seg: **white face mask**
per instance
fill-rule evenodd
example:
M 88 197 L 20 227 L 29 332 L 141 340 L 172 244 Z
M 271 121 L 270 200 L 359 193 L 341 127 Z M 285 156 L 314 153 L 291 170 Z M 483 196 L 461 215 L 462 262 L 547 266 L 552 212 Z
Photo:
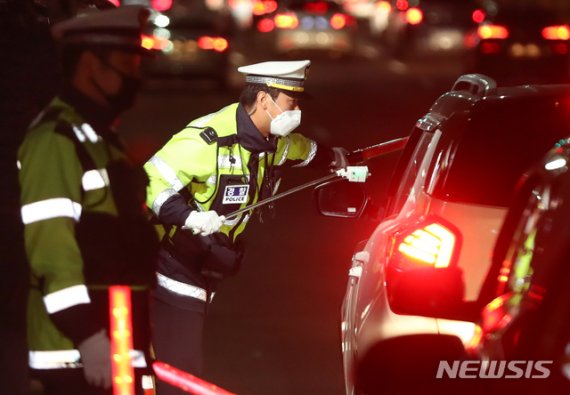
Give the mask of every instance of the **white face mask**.
M 294 129 L 300 125 L 301 119 L 301 110 L 293 110 L 283 111 L 271 97 L 269 96 L 275 105 L 282 111 L 279 115 L 274 118 L 266 111 L 269 116 L 272 120 L 270 126 L 270 133 L 277 136 L 284 137 L 291 133 Z

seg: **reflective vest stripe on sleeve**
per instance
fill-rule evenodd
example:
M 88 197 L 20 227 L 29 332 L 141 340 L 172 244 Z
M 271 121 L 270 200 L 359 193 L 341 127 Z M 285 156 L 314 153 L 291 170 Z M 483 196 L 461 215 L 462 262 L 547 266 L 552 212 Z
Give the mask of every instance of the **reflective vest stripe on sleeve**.
M 289 138 L 287 137 L 285 137 L 285 145 L 284 150 L 279 162 L 278 161 L 277 166 L 281 166 L 282 165 L 286 162 L 289 149 Z
M 152 209 L 156 216 L 159 216 L 160 210 L 163 204 L 171 197 L 178 194 L 174 189 L 170 188 L 168 188 L 158 194 L 153 203 Z
M 159 157 L 155 155 L 148 161 L 156 168 L 163 179 L 170 184 L 170 185 L 174 190 L 179 191 L 183 189 L 184 185 L 180 179 L 176 176 L 176 172 L 163 160 Z
M 80 350 L 72 349 L 70 350 L 44 351 L 29 351 L 29 364 L 30 368 L 39 370 L 50 369 L 75 368 L 81 368 L 82 364 L 80 361 Z M 131 363 L 134 368 L 144 368 L 148 366 L 143 351 L 139 350 L 130 350 Z
M 309 154 L 306 160 L 298 164 L 293 166 L 294 167 L 302 167 L 306 166 L 313 160 L 316 155 L 317 150 L 318 146 L 317 146 L 316 142 L 315 142 L 311 140 L 310 143 L 310 149 Z
M 43 298 L 46 309 L 49 314 L 52 314 L 71 307 L 81 304 L 87 304 L 91 302 L 86 285 L 76 285 L 48 294 Z
M 27 225 L 32 223 L 50 219 L 62 217 L 67 217 L 72 218 L 78 222 L 81 216 L 82 207 L 79 203 L 75 202 L 68 198 L 52 198 L 23 205 L 21 208 L 21 214 L 23 223 Z

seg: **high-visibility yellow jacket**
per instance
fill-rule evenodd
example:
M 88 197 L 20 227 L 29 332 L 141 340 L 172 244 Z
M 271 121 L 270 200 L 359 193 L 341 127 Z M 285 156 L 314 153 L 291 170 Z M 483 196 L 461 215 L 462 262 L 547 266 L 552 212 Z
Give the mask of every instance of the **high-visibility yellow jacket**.
M 275 190 L 275 172 L 283 166 L 304 166 L 316 163 L 329 163 L 330 151 L 321 147 L 315 142 L 297 133 L 291 133 L 288 137 L 264 139 L 241 105 L 234 103 L 216 112 L 197 119 L 171 138 L 144 166 L 150 181 L 147 193 L 147 202 L 161 223 L 170 227 L 167 240 L 176 247 L 186 247 L 199 237 L 193 237 L 189 230 L 180 230 L 191 210 L 207 211 L 212 209 L 222 216 L 254 203 L 273 194 Z M 215 243 L 220 242 L 230 246 L 234 245 L 246 227 L 252 213 L 246 213 L 225 221 L 219 232 L 214 235 Z M 196 281 L 187 271 L 189 266 L 176 268 L 159 267 L 159 272 L 169 278 L 164 281 L 174 280 L 189 284 Z M 183 255 L 200 255 L 193 246 L 188 253 Z M 187 237 L 179 237 L 183 233 Z
M 234 103 L 217 112 L 197 119 L 171 138 L 144 166 L 150 180 L 147 196 L 147 202 L 159 219 L 165 218 L 161 212 L 165 203 L 174 201 L 180 197 L 193 206 L 177 218 L 167 218 L 160 222 L 182 226 L 190 210 L 195 209 L 202 211 L 215 210 L 220 216 L 252 204 L 258 200 L 265 174 L 271 166 L 277 168 L 292 160 L 297 167 L 308 165 L 316 156 L 318 149 L 317 143 L 295 132 L 272 143 L 266 142 L 259 133 L 260 146 L 253 149 L 244 144 L 241 136 L 238 132 L 236 116 L 238 104 Z M 245 228 L 250 215 L 246 214 L 225 222 L 220 231 L 234 240 Z M 209 143 L 200 135 L 208 128 L 213 129 L 220 141 Z M 244 193 L 247 189 L 247 197 L 240 203 L 231 203 L 229 193 Z M 250 161 L 253 155 L 259 157 L 255 169 L 251 169 Z M 234 188 L 226 189 L 228 185 L 243 185 L 245 189 L 239 190 Z M 258 174 L 256 180 L 249 179 L 252 170 Z
M 45 369 L 81 366 L 77 344 L 102 328 L 108 327 L 108 312 L 107 289 L 112 284 L 134 285 L 133 306 L 136 321 L 144 290 L 154 283 L 154 254 L 157 250 L 157 238 L 153 227 L 146 223 L 143 211 L 145 181 L 136 176 L 119 145 L 111 142 L 113 136 L 95 129 L 68 103 L 56 97 L 30 128 L 19 150 L 21 197 L 21 212 L 25 230 L 26 251 L 32 274 L 28 308 L 28 337 L 31 368 Z M 135 335 L 136 343 L 144 344 L 143 327 L 140 335 Z M 143 193 L 136 197 L 136 188 Z M 147 258 L 141 258 L 141 254 L 151 255 Z

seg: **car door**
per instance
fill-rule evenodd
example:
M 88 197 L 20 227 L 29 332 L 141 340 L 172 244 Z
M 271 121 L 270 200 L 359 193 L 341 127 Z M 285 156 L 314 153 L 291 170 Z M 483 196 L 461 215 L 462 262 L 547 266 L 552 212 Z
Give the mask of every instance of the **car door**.
M 505 229 L 512 229 L 511 236 L 506 242 L 504 246 L 498 245 L 496 249 L 505 253 L 493 259 L 500 262 L 500 269 L 492 274 L 495 278 L 496 297 L 483 308 L 481 319 L 481 328 L 483 332 L 483 344 L 480 350 L 481 359 L 486 360 L 505 359 L 512 355 L 521 332 L 527 324 L 529 318 L 544 296 L 545 289 L 534 278 L 537 268 L 537 260 L 533 259 L 537 250 L 537 239 L 540 235 L 540 224 L 548 209 L 550 203 L 551 191 L 549 184 L 544 184 L 529 182 L 528 186 L 522 189 L 525 191 L 513 208 L 503 227 Z M 498 243 L 502 243 L 507 238 L 502 234 Z M 518 217 L 512 214 L 518 212 Z
M 360 284 L 363 271 L 370 260 L 370 252 L 366 249 L 368 240 L 363 240 L 356 247 L 348 273 L 347 287 L 341 310 L 341 342 L 346 390 L 347 395 L 354 392 L 352 374 L 354 367 L 354 362 L 357 354 L 356 341 L 358 326 L 364 312 L 360 310 L 358 300 L 363 298 L 359 295 Z M 388 205 L 380 208 L 380 216 L 384 217 L 380 226 L 390 218 L 395 216 L 407 198 L 414 184 L 417 173 L 417 167 L 425 154 L 426 138 L 421 138 L 424 133 L 421 129 L 415 129 L 410 137 L 393 175 L 390 183 Z M 373 295 L 366 295 L 364 299 L 370 299 Z M 386 211 L 385 207 L 391 207 L 390 212 Z

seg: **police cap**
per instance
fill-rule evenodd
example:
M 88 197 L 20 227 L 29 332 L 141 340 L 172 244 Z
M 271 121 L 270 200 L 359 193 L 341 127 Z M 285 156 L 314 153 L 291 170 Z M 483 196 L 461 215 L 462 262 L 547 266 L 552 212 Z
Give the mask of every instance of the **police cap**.
M 96 47 L 108 47 L 144 53 L 151 53 L 141 46 L 141 36 L 149 15 L 149 10 L 141 6 L 134 6 L 130 5 L 77 16 L 54 25 L 52 29 L 52 35 L 64 48 L 71 45 L 75 46 Z
M 239 67 L 238 70 L 240 73 L 245 74 L 245 79 L 246 83 L 255 84 L 262 84 L 272 88 L 276 88 L 284 91 L 288 94 L 303 94 L 305 90 L 304 85 L 308 72 L 311 63 L 310 60 L 301 60 L 299 61 L 269 61 L 246 66 Z

